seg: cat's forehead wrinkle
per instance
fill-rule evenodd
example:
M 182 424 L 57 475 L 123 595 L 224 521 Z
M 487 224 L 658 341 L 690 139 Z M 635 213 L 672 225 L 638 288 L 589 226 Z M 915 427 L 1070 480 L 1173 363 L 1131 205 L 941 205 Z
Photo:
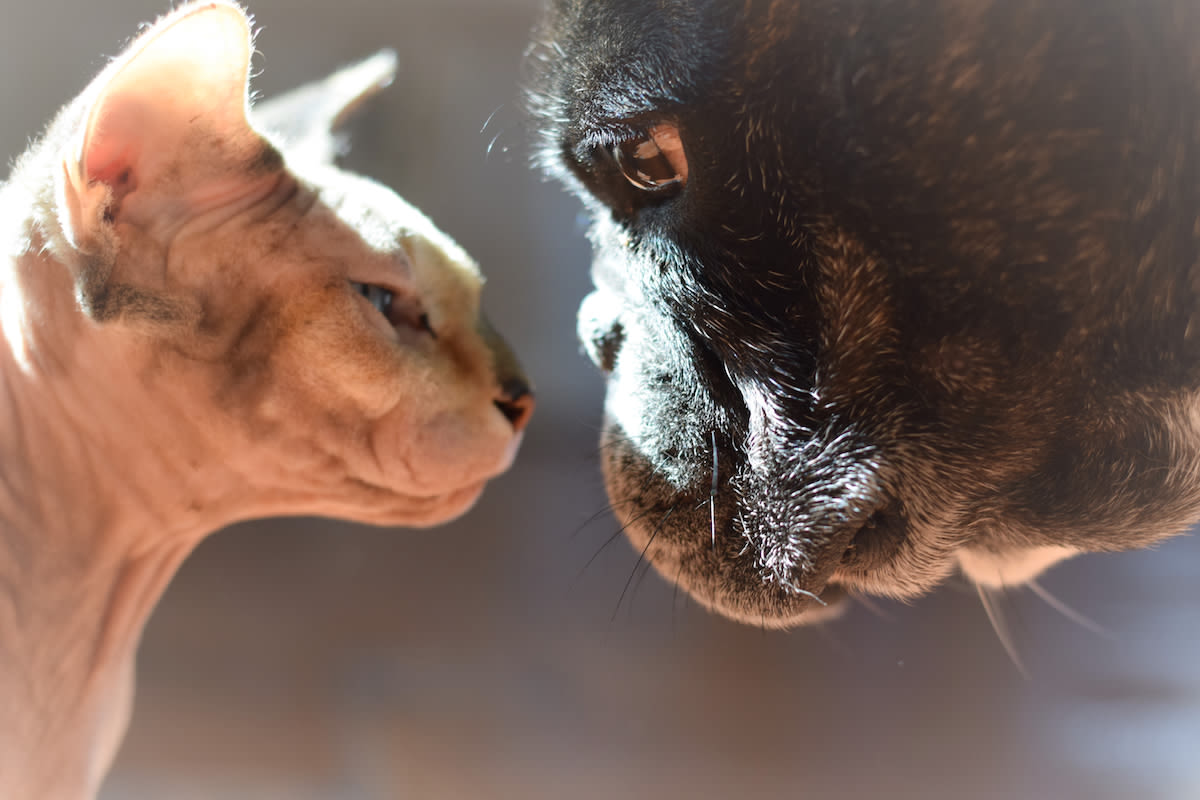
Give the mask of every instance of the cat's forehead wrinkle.
M 351 173 L 322 165 L 314 170 L 299 173 L 317 194 L 318 202 L 330 210 L 347 228 L 355 231 L 367 245 L 380 252 L 392 251 L 399 241 L 415 232 L 424 216 L 393 192 L 372 181 Z

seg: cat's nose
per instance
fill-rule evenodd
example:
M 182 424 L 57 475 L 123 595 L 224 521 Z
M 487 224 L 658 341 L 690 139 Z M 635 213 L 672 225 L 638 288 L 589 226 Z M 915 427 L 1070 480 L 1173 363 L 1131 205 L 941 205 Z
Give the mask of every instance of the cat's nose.
M 499 394 L 494 401 L 495 405 L 510 422 L 516 432 L 520 432 L 526 427 L 535 407 L 535 401 L 533 393 L 524 376 L 514 376 L 501 385 Z
M 492 352 L 497 384 L 497 390 L 493 402 L 497 408 L 511 424 L 515 432 L 521 432 L 527 425 L 535 407 L 535 402 L 532 384 L 525 374 L 512 350 L 505 340 L 498 334 L 485 317 L 481 316 L 478 325 L 478 330 Z

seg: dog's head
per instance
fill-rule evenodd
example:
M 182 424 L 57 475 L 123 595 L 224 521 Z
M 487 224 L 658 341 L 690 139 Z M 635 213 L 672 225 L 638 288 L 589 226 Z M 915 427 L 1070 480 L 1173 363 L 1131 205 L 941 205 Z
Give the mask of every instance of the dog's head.
M 811 619 L 847 591 L 908 597 L 927 590 L 957 568 L 982 584 L 1018 583 L 1073 552 L 1132 548 L 1180 531 L 1200 513 L 1197 477 L 1198 233 L 1200 134 L 1195 124 L 1200 71 L 1192 54 L 1200 25 L 1191 3 L 1166 1 L 1147 8 L 1093 0 L 942 0 L 934 2 L 557 0 L 531 52 L 531 100 L 542 131 L 542 162 L 582 198 L 592 214 L 595 289 L 580 309 L 580 337 L 608 379 L 603 465 L 610 494 L 636 548 L 663 574 L 721 613 L 759 625 L 784 626 Z
M 61 400 L 82 444 L 103 442 L 104 458 L 142 476 L 157 503 L 215 524 L 257 515 L 310 513 L 382 524 L 431 524 L 456 515 L 473 503 L 486 481 L 510 465 L 532 406 L 530 391 L 510 352 L 480 315 L 481 274 L 472 259 L 416 209 L 375 181 L 336 168 L 334 129 L 360 101 L 390 83 L 395 57 L 387 52 L 252 110 L 247 82 L 253 47 L 249 20 L 239 6 L 221 1 L 188 4 L 147 29 L 63 113 L 18 165 L 2 204 L 20 250 L 13 279 L 5 282 L 4 330 L 30 380 Z

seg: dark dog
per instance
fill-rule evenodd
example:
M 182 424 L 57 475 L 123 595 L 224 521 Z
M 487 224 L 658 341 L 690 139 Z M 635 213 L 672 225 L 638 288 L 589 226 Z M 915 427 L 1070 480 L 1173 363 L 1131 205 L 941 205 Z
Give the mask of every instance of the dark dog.
M 542 129 L 544 164 L 583 198 L 593 215 L 595 291 L 581 309 L 580 332 L 592 358 L 609 374 L 604 466 L 613 505 L 638 550 L 709 608 L 755 624 L 786 626 L 805 621 L 849 591 L 909 597 L 928 590 L 956 569 L 985 586 L 1020 583 L 1073 552 L 1133 549 L 1181 532 L 1200 515 L 1200 266 L 1200 5 L 1191 0 L 894 0 L 557 0 L 532 51 L 532 101 Z

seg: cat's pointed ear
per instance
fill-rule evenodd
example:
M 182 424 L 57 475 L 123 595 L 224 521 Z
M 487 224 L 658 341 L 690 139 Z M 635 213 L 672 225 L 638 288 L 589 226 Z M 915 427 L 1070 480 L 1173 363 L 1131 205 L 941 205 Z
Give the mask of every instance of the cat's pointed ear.
M 343 151 L 343 141 L 338 135 L 340 128 L 366 101 L 391 84 L 395 76 L 397 59 L 393 50 L 383 50 L 355 64 L 343 68 L 324 79 L 299 87 L 253 107 L 252 117 L 256 126 L 278 138 L 291 158 L 314 159 L 323 163 L 332 163 Z
M 86 251 L 110 237 L 112 224 L 124 222 L 165 231 L 209 202 L 237 193 L 238 183 L 261 169 L 271 149 L 248 122 L 248 72 L 253 50 L 249 19 L 237 5 L 219 0 L 187 5 L 151 26 L 91 84 L 80 100 L 84 107 L 68 153 L 64 153 L 60 200 L 65 232 L 73 245 Z

